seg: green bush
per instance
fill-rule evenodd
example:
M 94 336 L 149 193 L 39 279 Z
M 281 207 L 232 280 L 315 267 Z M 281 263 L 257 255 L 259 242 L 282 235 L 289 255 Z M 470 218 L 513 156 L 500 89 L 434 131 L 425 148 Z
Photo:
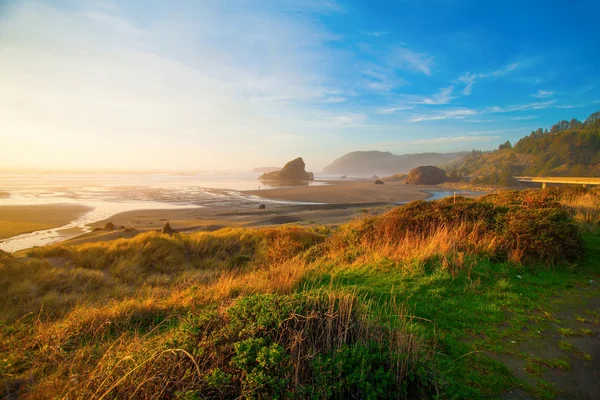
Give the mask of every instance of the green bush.
M 177 341 L 168 344 L 173 347 L 183 347 L 198 360 L 204 360 L 200 367 L 204 371 L 202 381 L 197 383 L 195 390 L 182 392 L 181 396 L 204 398 L 208 397 L 229 398 L 407 398 L 412 393 L 432 394 L 432 384 L 428 379 L 428 353 L 419 348 L 401 348 L 408 343 L 413 343 L 399 327 L 393 328 L 367 320 L 368 309 L 361 305 L 354 295 L 316 292 L 290 295 L 259 294 L 240 298 L 224 311 L 206 310 L 199 315 L 191 314 L 182 326 L 182 334 Z M 406 358 L 409 353 L 415 358 Z

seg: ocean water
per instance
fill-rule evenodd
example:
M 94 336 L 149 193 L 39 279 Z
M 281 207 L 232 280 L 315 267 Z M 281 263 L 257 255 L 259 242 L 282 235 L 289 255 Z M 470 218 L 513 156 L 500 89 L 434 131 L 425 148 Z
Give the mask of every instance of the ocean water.
M 88 224 L 108 218 L 117 213 L 133 210 L 187 208 L 218 205 L 220 206 L 255 207 L 258 202 L 274 205 L 297 204 L 307 204 L 298 202 L 287 202 L 265 199 L 242 193 L 245 190 L 267 189 L 281 186 L 257 180 L 259 173 L 220 174 L 91 174 L 1 173 L 0 178 L 0 192 L 8 193 L 8 197 L 0 193 L 0 205 L 77 204 L 94 208 L 78 219 L 66 225 L 56 228 L 23 234 L 0 241 L 0 249 L 11 252 L 31 247 L 53 243 L 89 230 Z M 308 185 L 324 185 L 324 182 L 307 182 Z

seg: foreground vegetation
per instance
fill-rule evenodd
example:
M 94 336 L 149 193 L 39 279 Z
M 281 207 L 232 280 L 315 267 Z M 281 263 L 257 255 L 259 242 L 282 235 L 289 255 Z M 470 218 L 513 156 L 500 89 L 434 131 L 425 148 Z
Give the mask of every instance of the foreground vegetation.
M 589 189 L 551 189 L 493 194 L 477 200 L 461 198 L 409 203 L 382 215 L 367 215 L 338 229 L 287 227 L 251 230 L 227 229 L 211 233 L 177 234 L 144 233 L 133 238 L 73 246 L 60 245 L 33 249 L 22 259 L 0 253 L 0 369 L 5 393 L 30 398 L 78 397 L 109 398 L 494 398 L 516 388 L 541 398 L 550 398 L 561 390 L 545 379 L 545 371 L 567 369 L 575 362 L 592 363 L 591 356 L 563 338 L 555 345 L 566 353 L 562 357 L 547 358 L 519 354 L 518 344 L 545 334 L 553 317 L 549 307 L 556 295 L 586 288 L 588 298 L 597 298 L 598 259 L 600 255 L 600 193 Z M 561 326 L 563 336 L 596 335 L 599 311 L 582 309 L 580 317 L 587 328 L 577 331 Z M 519 379 L 502 361 L 502 357 L 521 357 L 530 379 Z

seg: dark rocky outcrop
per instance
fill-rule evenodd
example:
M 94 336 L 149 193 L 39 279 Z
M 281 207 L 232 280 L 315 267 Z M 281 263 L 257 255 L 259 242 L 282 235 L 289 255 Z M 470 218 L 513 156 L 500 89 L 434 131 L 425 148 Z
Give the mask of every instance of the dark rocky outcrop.
M 266 205 L 264 204 L 260 204 L 258 207 L 258 209 L 266 209 Z
M 285 180 L 289 181 L 314 180 L 314 174 L 310 172 L 305 172 L 305 164 L 302 158 L 300 157 L 287 163 L 281 170 L 267 173 L 263 174 L 259 179 L 264 180 Z
M 422 166 L 415 168 L 410 171 L 406 180 L 406 184 L 423 185 L 434 185 L 446 182 L 447 178 L 445 171 L 437 167 L 433 166 Z
M 104 230 L 111 231 L 113 231 L 115 229 L 115 225 L 111 222 L 107 222 L 104 227 Z
M 169 234 L 173 234 L 177 232 L 176 230 L 172 229 L 172 228 L 168 222 L 163 226 L 163 227 L 161 231 L 162 233 Z
M 377 179 L 376 181 L 375 179 L 375 184 L 383 185 L 385 183 L 381 180 Z

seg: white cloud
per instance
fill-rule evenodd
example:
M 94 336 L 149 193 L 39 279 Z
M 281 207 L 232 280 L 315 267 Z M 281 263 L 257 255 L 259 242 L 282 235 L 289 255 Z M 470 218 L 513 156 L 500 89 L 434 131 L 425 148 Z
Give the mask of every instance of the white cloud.
M 437 105 L 441 105 L 450 103 L 455 97 L 451 95 L 453 94 L 454 87 L 452 86 L 440 89 L 436 94 L 415 101 L 416 104 Z
M 463 83 L 465 86 L 462 92 L 465 95 L 470 95 L 472 92 L 472 87 L 477 82 L 475 81 L 492 77 L 499 77 L 504 76 L 523 67 L 527 64 L 523 62 L 513 62 L 515 63 L 508 64 L 496 70 L 490 72 L 484 73 L 472 73 L 468 72 L 459 77 L 454 83 Z
M 453 119 L 462 119 L 468 116 L 476 115 L 478 111 L 471 109 L 452 109 L 454 110 L 449 110 L 427 114 L 417 114 L 412 116 L 407 122 L 417 122 L 438 120 Z
M 421 139 L 413 140 L 412 143 L 419 144 L 449 143 L 456 142 L 487 142 L 495 140 L 500 138 L 500 136 L 447 136 L 445 137 L 440 137 L 428 139 Z
M 383 114 L 384 115 L 396 113 L 396 112 L 401 111 L 413 109 L 413 107 L 411 106 L 395 106 L 393 107 L 389 107 L 379 108 L 375 111 L 379 114 Z
M 532 110 L 536 110 L 545 109 L 550 107 L 557 101 L 553 100 L 549 100 L 551 101 L 528 103 L 530 104 L 515 105 L 504 107 L 494 106 L 487 109 L 486 111 L 494 113 L 500 113 L 520 111 L 534 109 Z
M 538 117 L 534 115 L 530 115 L 526 116 L 522 116 L 510 118 L 512 120 L 530 120 L 537 119 Z
M 531 95 L 532 97 L 539 98 L 544 98 L 551 97 L 554 93 L 553 91 L 539 90 L 538 89 L 537 93 Z
M 477 75 L 475 74 L 471 74 L 467 72 L 467 73 L 460 77 L 459 78 L 458 80 L 466 85 L 463 89 L 463 94 L 466 95 L 470 95 L 472 91 L 472 87 L 477 79 Z
M 432 69 L 434 61 L 434 57 L 426 53 L 418 53 L 403 47 L 398 47 L 391 50 L 389 57 L 389 62 L 391 66 L 413 72 L 422 73 L 428 76 L 432 76 Z
M 362 72 L 365 77 L 363 84 L 364 88 L 372 91 L 381 92 L 387 92 L 407 84 L 408 82 L 396 75 L 395 71 L 380 66 L 370 65 L 370 66 L 362 71 Z

